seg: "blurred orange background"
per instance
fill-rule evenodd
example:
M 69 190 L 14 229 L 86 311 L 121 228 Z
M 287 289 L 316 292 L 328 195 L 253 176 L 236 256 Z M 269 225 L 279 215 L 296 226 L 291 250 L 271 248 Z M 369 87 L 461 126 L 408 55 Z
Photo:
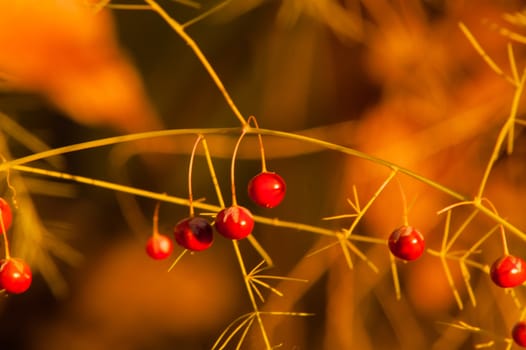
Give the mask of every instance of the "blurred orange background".
M 233 0 L 206 18 L 185 28 L 198 44 L 243 114 L 256 116 L 260 127 L 315 137 L 380 157 L 471 197 L 476 194 L 498 134 L 510 114 L 515 88 L 504 76 L 511 76 L 509 45 L 521 76 L 526 58 L 526 22 L 521 1 L 461 1 L 285 0 L 281 1 Z M 11 234 L 16 253 L 30 259 L 36 278 L 29 293 L 0 300 L 0 349 L 208 349 L 233 319 L 252 310 L 231 243 L 219 236 L 209 251 L 185 256 L 170 273 L 166 272 L 172 261 L 153 262 L 143 252 L 150 229 L 155 200 L 123 196 L 108 190 L 14 172 L 10 173 L 19 205 Z M 154 11 L 111 8 L 95 12 L 99 3 L 55 0 L 11 2 L 0 0 L 0 103 L 3 155 L 14 160 L 37 151 L 115 135 L 162 129 L 239 127 L 239 123 L 204 68 L 185 42 Z M 506 349 L 511 327 L 521 317 L 524 287 L 515 288 L 515 298 L 492 284 L 486 274 L 470 269 L 477 305 L 471 305 L 458 262 L 448 262 L 464 308 L 459 309 L 439 258 L 428 253 L 415 263 L 397 263 L 403 298 L 396 300 L 386 244 L 355 243 L 380 272 L 376 273 L 356 255 L 352 255 L 354 267 L 350 270 L 338 245 L 309 257 L 311 252 L 335 240 L 312 233 L 258 224 L 253 234 L 271 256 L 276 266 L 267 273 L 309 280 L 304 282 L 271 281 L 285 296 L 267 295 L 261 310 L 314 313 L 307 317 L 271 316 L 263 318 L 272 344 L 282 344 L 282 349 L 472 349 L 481 343 L 495 349 Z M 346 199 L 353 199 L 353 186 L 363 206 L 390 173 L 380 165 L 301 142 L 273 136 L 264 137 L 268 168 L 281 174 L 288 183 L 287 197 L 278 208 L 263 211 L 250 204 L 244 186 L 261 168 L 255 137 L 249 137 L 242 144 L 236 169 L 238 200 L 258 215 L 338 230 L 350 226 L 351 219 L 326 220 L 322 218 L 353 212 Z M 64 155 L 33 165 L 186 198 L 189 153 L 195 138 L 175 138 L 105 147 Z M 436 212 L 456 201 L 428 185 L 399 173 L 375 201 L 353 234 L 386 239 L 392 230 L 403 224 L 404 208 L 400 187 L 407 198 L 408 221 L 425 234 L 427 247 L 439 251 L 446 218 Z M 524 209 L 526 139 L 521 124 L 516 125 L 513 154 L 500 153 L 484 192 L 501 216 L 519 228 L 526 227 Z M 228 204 L 230 159 L 237 135 L 213 135 L 209 141 L 219 183 Z M 159 1 L 168 13 L 183 24 L 221 3 L 214 1 Z M 203 157 L 197 157 L 193 175 L 193 195 L 216 205 L 214 189 Z M 480 214 L 468 226 L 452 250 L 467 250 L 496 224 Z M 160 230 L 170 236 L 173 225 L 188 214 L 188 207 L 161 203 Z M 498 235 L 492 235 L 472 259 L 488 265 L 503 252 Z M 504 71 L 500 75 L 492 70 L 459 27 L 463 22 L 486 53 Z M 241 348 L 265 348 L 256 323 Z M 249 270 L 261 259 L 246 241 L 239 243 Z M 457 229 L 473 210 L 464 206 L 452 214 L 451 229 Z M 508 233 L 510 252 L 524 255 L 524 242 Z M 481 328 L 477 331 L 449 327 L 458 320 Z M 517 116 L 521 119 L 525 106 L 520 99 Z

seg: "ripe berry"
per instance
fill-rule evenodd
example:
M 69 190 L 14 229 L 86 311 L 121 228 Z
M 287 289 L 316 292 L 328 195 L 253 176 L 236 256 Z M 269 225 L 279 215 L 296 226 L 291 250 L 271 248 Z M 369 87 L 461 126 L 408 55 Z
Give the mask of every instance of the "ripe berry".
M 18 258 L 0 259 L 0 288 L 5 290 L 7 293 L 18 294 L 25 292 L 31 284 L 32 280 L 32 273 L 28 264 L 23 260 Z
M 148 255 L 152 258 L 156 260 L 161 260 L 166 258 L 170 256 L 173 250 L 173 244 L 172 240 L 168 237 L 164 235 L 160 234 L 153 234 L 148 240 L 146 244 L 146 251 Z
M 262 172 L 252 178 L 248 185 L 248 192 L 249 196 L 254 202 L 260 206 L 268 208 L 272 208 L 278 205 L 284 198 L 286 190 L 286 184 L 282 177 L 273 172 Z
M 490 276 L 493 282 L 500 287 L 505 288 L 511 288 L 523 284 L 526 280 L 526 262 L 522 258 L 511 255 L 505 255 L 496 260 L 492 265 L 490 271 Z
M 414 260 L 420 257 L 424 251 L 425 243 L 423 235 L 417 230 L 411 226 L 403 226 L 391 232 L 388 242 L 389 249 L 393 255 L 401 259 L 409 261 Z
M 232 207 L 225 208 L 218 213 L 215 219 L 215 226 L 217 231 L 222 235 L 227 238 L 236 240 L 245 238 L 251 233 L 254 226 L 254 221 L 252 215 L 248 209 L 240 206 L 230 206 Z
M 3 222 L 4 227 L 6 231 L 10 228 L 12 221 L 12 211 L 10 205 L 2 198 L 0 198 L 0 210 Z M 0 234 L 3 233 L 0 225 Z
M 526 347 L 526 323 L 525 321 L 521 321 L 517 323 L 516 323 L 512 330 L 512 337 L 515 343 L 520 346 L 522 347 Z
M 189 217 L 178 222 L 175 227 L 174 230 L 175 239 L 178 244 L 187 249 L 194 251 L 201 251 L 210 247 L 213 242 L 213 230 L 209 221 L 201 217 Z

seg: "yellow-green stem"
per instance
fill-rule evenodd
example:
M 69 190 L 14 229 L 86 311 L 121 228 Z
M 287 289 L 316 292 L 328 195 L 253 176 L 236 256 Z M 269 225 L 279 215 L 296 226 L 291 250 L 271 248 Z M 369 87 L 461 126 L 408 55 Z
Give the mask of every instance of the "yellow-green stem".
M 213 81 L 216 85 L 223 96 L 223 97 L 235 115 L 242 125 L 247 125 L 246 121 L 227 91 L 222 82 L 204 54 L 202 52 L 200 48 L 192 38 L 186 33 L 183 25 L 182 25 L 172 17 L 154 0 L 144 0 L 151 7 L 153 11 L 157 12 L 166 22 L 185 42 L 189 46 L 203 66 L 210 76 Z
M 152 235 L 155 236 L 159 235 L 158 228 L 159 210 L 160 206 L 160 202 L 158 201 L 156 204 L 154 211 L 153 220 L 153 224 Z
M 397 179 L 398 180 L 397 182 L 399 189 L 403 207 L 403 214 L 402 212 L 403 218 L 403 223 L 405 226 L 409 226 L 408 213 L 408 207 L 406 195 L 404 190 L 403 189 L 401 182 Z
M 235 145 L 231 161 L 230 177 L 231 183 L 232 207 L 233 206 L 237 206 L 236 188 L 235 185 L 235 166 L 237 155 L 241 142 L 243 138 L 246 133 L 246 129 L 244 128 Z
M 189 207 L 190 217 L 193 217 L 194 215 L 193 197 L 192 184 L 193 162 L 194 164 L 195 155 L 197 147 L 203 138 L 203 136 L 199 134 L 193 146 L 190 157 L 188 175 L 188 181 Z
M 477 194 L 475 198 L 475 202 L 480 202 L 483 196 L 484 191 L 492 169 L 497 160 L 507 135 L 512 132 L 516 117 L 526 78 L 526 69 L 522 75 L 519 84 L 517 85 L 512 104 L 510 114 L 504 125 L 501 129 L 498 136 L 481 181 L 479 187 Z
M 9 245 L 9 241 L 7 237 L 7 232 L 3 218 L 3 214 L 2 216 L 0 212 L 0 225 L 1 231 L 3 238 L 5 254 L 5 258 L 6 260 L 10 259 L 10 252 Z
M 205 156 L 207 163 L 208 168 L 211 176 L 213 185 L 215 189 L 218 200 L 219 205 L 222 209 L 225 206 L 224 201 L 220 187 L 217 178 L 213 164 L 210 152 L 209 151 L 208 145 L 205 138 L 202 139 L 202 143 L 204 150 Z
M 366 204 L 357 214 L 356 218 L 355 218 L 347 231 L 347 238 L 351 235 L 358 224 L 359 222 L 368 210 L 369 208 L 374 202 L 389 183 L 393 178 L 396 175 L 397 171 L 396 169 L 393 169 L 387 178 L 381 185 L 374 194 L 371 198 Z
M 263 142 L 261 134 L 257 134 L 259 146 L 262 169 L 262 172 L 267 172 L 266 160 Z M 260 128 L 255 117 L 251 116 L 248 120 L 248 123 L 253 122 L 256 128 Z
M 272 348 L 265 329 L 255 297 L 252 289 L 250 284 L 247 272 L 244 261 L 239 248 L 238 241 L 234 240 L 233 245 L 235 252 L 243 277 L 246 289 L 254 311 L 256 319 L 257 319 L 266 348 L 266 349 L 270 350 Z

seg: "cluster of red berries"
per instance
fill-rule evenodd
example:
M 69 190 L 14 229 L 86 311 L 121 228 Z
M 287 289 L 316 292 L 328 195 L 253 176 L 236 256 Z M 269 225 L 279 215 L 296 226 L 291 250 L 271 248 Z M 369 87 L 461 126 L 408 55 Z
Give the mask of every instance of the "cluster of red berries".
M 0 260 L 0 289 L 11 294 L 19 294 L 25 292 L 30 287 L 32 280 L 32 273 L 30 267 L 23 259 L 10 257 L 8 248 L 6 246 L 6 257 Z M 0 234 L 6 235 L 8 230 L 11 226 L 13 217 L 10 205 L 2 198 L 0 198 L 0 208 L 2 223 L 0 230 Z M 4 242 L 7 242 L 7 238 L 4 235 Z
M 490 269 L 490 277 L 493 283 L 502 288 L 512 288 L 523 284 L 526 280 L 526 262 L 521 258 L 510 254 L 506 254 L 493 262 Z M 424 238 L 421 233 L 411 226 L 402 226 L 391 233 L 388 242 L 389 249 L 394 256 L 403 260 L 410 261 L 418 259 L 423 253 L 425 246 Z M 526 321 L 520 321 L 512 328 L 512 337 L 514 342 L 521 347 L 526 347 Z
M 425 246 L 424 238 L 420 232 L 413 227 L 409 226 L 402 226 L 391 233 L 388 240 L 388 245 L 390 250 L 393 255 L 403 260 L 410 261 L 418 259 L 423 253 Z M 498 286 L 504 288 L 512 288 L 523 284 L 526 280 L 526 261 L 519 257 L 507 254 L 499 258 L 491 265 L 490 274 L 491 280 Z
M 191 216 L 180 221 L 175 225 L 174 232 L 175 241 L 184 248 L 193 251 L 201 251 L 209 248 L 213 242 L 213 231 L 212 224 L 206 218 L 195 216 Z M 254 225 L 254 220 L 252 214 L 247 208 L 237 205 L 233 205 L 219 211 L 216 216 L 214 221 L 214 225 L 217 232 L 228 239 L 237 240 L 245 238 L 252 232 Z M 283 200 L 286 190 L 286 184 L 282 177 L 276 173 L 266 171 L 260 173 L 252 178 L 248 185 L 248 193 L 250 198 L 258 205 L 267 208 L 272 208 L 276 206 Z M 146 247 L 148 255 L 154 259 L 163 259 L 169 256 L 173 249 L 172 241 L 166 235 L 158 234 L 154 234 L 148 241 Z
M 193 251 L 202 251 L 207 249 L 213 244 L 213 231 L 212 224 L 205 218 L 193 215 L 180 221 L 175 225 L 174 232 L 175 241 L 184 248 Z M 272 208 L 276 206 L 283 200 L 286 190 L 286 184 L 282 177 L 273 172 L 264 171 L 253 177 L 248 184 L 248 193 L 251 200 L 261 207 Z M 214 225 L 217 232 L 228 239 L 237 240 L 245 238 L 253 232 L 254 220 L 250 211 L 246 208 L 237 204 L 223 209 L 216 214 Z M 404 225 L 394 230 L 389 236 L 388 243 L 389 250 L 395 257 L 407 261 L 417 260 L 423 253 L 425 249 L 425 241 L 423 235 L 412 226 Z M 513 288 L 526 282 L 526 263 L 522 258 L 507 254 L 496 260 L 492 265 L 490 271 L 491 280 L 498 286 L 504 288 Z M 6 290 L 9 285 L 14 294 L 18 290 L 24 291 L 29 286 L 31 274 L 27 266 L 18 259 L 11 259 L 11 265 L 6 262 L 0 267 L 0 281 Z M 172 240 L 168 236 L 160 234 L 155 231 L 151 238 L 147 241 L 146 250 L 149 256 L 154 259 L 164 259 L 171 255 L 173 248 Z M 512 330 L 512 337 L 516 344 L 522 347 L 526 347 L 526 321 L 519 321 Z M 6 205 L 0 203 L 5 223 L 11 224 L 11 211 L 4 209 Z M 25 276 L 29 276 L 29 283 L 25 287 L 21 271 L 25 272 Z M 4 281 L 4 275 L 8 276 L 7 286 Z

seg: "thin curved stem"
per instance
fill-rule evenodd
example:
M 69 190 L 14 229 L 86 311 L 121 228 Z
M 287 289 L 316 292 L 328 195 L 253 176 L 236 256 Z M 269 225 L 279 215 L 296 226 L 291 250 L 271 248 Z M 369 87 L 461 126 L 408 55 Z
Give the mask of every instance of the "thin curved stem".
M 232 207 L 233 206 L 237 206 L 236 188 L 235 185 L 235 164 L 237 155 L 241 142 L 243 138 L 246 133 L 246 129 L 243 129 L 243 130 L 237 141 L 235 146 L 234 149 L 231 161 L 230 177 L 231 183 Z
M 425 184 L 459 201 L 463 201 L 472 205 L 485 215 L 496 222 L 503 225 L 509 232 L 513 233 L 526 242 L 526 233 L 510 223 L 479 202 L 473 201 L 468 197 L 446 186 L 394 163 L 348 147 L 306 136 L 288 132 L 266 129 L 257 129 L 246 127 L 242 129 L 248 134 L 255 134 L 270 135 L 312 144 L 328 150 L 332 150 L 344 154 L 357 157 L 399 172 Z M 181 135 L 201 134 L 205 135 L 239 133 L 240 128 L 214 128 L 210 129 L 174 129 L 153 131 L 106 138 L 62 147 L 33 154 L 0 164 L 0 171 L 6 171 L 10 168 L 18 168 L 23 164 L 42 159 L 67 153 L 145 139 Z M 107 183 L 103 187 L 119 190 L 121 185 L 111 186 L 115 184 Z M 165 200 L 172 197 L 164 196 L 154 193 L 152 198 L 158 198 Z M 181 200 L 176 204 L 188 205 L 186 200 Z M 78 180 L 82 177 L 76 177 L 72 181 L 84 182 Z M 94 184 L 91 178 L 85 183 Z M 127 192 L 135 192 L 129 188 Z M 214 205 L 208 208 L 215 208 Z M 330 235 L 334 236 L 331 230 Z M 272 218 L 267 221 L 272 222 Z M 153 195 L 149 193 L 148 197 Z
M 151 7 L 153 11 L 157 12 L 176 33 L 181 37 L 194 53 L 218 88 L 227 103 L 235 115 L 242 125 L 246 125 L 247 123 L 245 119 L 230 96 L 222 82 L 208 60 L 194 40 L 185 32 L 185 27 L 168 14 L 155 0 L 144 0 Z
M 511 108 L 510 115 L 501 129 L 497 138 L 496 142 L 479 186 L 475 201 L 478 202 L 482 199 L 484 191 L 492 169 L 501 151 L 507 135 L 512 132 L 517 114 L 520 101 L 526 80 L 526 69 L 522 75 L 515 92 Z
M 264 343 L 267 349 L 272 349 L 272 347 L 262 320 L 258 306 L 255 298 L 254 293 L 250 284 L 250 280 L 246 269 L 244 261 L 239 248 L 238 241 L 234 240 L 233 245 L 238 262 L 241 269 L 246 289 L 254 311 L 254 313 L 260 328 Z
M 9 245 L 9 241 L 7 237 L 7 232 L 3 218 L 3 214 L 2 216 L 0 212 L 0 225 L 1 233 L 3 237 L 4 246 L 5 256 L 5 260 L 11 259 L 10 258 L 10 252 Z
M 160 206 L 160 202 L 159 200 L 156 204 L 154 211 L 153 220 L 153 224 L 152 235 L 154 236 L 158 236 L 159 234 L 158 228 L 159 212 Z
M 47 158 L 63 154 L 69 153 L 122 143 L 136 141 L 153 138 L 198 134 L 208 135 L 213 134 L 226 134 L 239 133 L 240 128 L 211 128 L 209 129 L 173 129 L 152 131 L 105 138 L 91 141 L 84 142 L 36 153 L 5 162 L 0 164 L 0 171 L 4 171 L 16 165 L 20 165 Z M 401 166 L 391 162 L 348 147 L 306 136 L 287 132 L 268 129 L 258 129 L 247 127 L 240 130 L 245 130 L 246 134 L 256 134 L 269 135 L 304 142 L 318 146 L 322 148 L 339 152 L 348 155 L 357 157 L 400 172 L 430 186 L 431 187 L 455 199 L 468 202 L 469 198 L 451 189 Z
M 189 163 L 188 178 L 188 185 L 189 205 L 190 217 L 193 217 L 194 215 L 193 197 L 192 184 L 193 162 L 194 164 L 195 155 L 197 147 L 203 138 L 203 136 L 199 134 L 193 146 L 192 150 Z
M 262 172 L 267 172 L 266 160 L 263 142 L 261 134 L 257 134 L 259 146 L 261 162 L 262 170 Z M 252 122 L 255 126 L 255 127 L 259 129 L 259 126 L 257 121 L 255 117 L 251 115 L 248 119 L 248 123 Z
M 226 0 L 222 2 L 203 13 L 194 18 L 183 23 L 180 25 L 184 28 L 186 28 L 193 25 L 198 22 L 199 22 L 208 17 L 214 13 L 218 11 L 230 3 L 233 0 Z

